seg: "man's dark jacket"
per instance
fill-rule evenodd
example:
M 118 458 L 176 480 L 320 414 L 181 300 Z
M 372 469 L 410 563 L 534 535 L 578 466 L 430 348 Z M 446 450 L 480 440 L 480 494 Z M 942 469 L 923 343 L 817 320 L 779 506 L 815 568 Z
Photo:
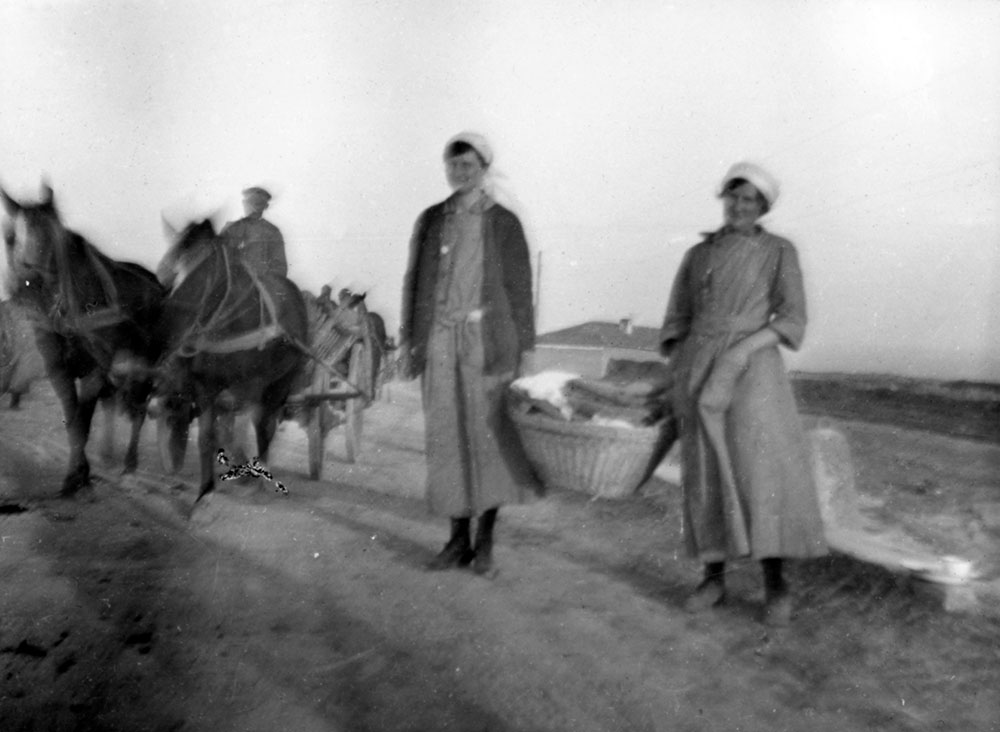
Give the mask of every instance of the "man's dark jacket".
M 516 371 L 523 352 L 534 347 L 535 340 L 530 257 L 522 226 L 514 213 L 495 203 L 483 212 L 483 237 L 482 328 L 485 363 L 483 373 L 496 374 Z M 447 200 L 425 210 L 417 220 L 410 244 L 409 263 L 404 282 L 401 325 L 401 342 L 408 356 L 407 375 L 413 377 L 421 375 L 426 365 L 427 345 L 435 308 L 435 290 L 441 258 L 441 246 Z

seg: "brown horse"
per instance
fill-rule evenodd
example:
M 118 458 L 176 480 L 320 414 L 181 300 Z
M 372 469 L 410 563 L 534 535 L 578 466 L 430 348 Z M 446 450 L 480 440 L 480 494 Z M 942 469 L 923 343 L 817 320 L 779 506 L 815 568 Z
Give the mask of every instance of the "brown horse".
M 19 203 L 0 188 L 0 195 L 11 220 L 0 257 L 0 296 L 7 295 L 31 314 L 36 343 L 48 377 L 63 408 L 69 443 L 69 467 L 62 486 L 62 495 L 70 495 L 89 483 L 90 468 L 85 449 L 97 400 L 119 395 L 133 426 L 125 461 L 126 472 L 137 467 L 138 441 L 151 379 L 124 380 L 116 367 L 123 363 L 154 363 L 159 355 L 159 345 L 151 335 L 160 315 L 163 290 L 151 272 L 136 264 L 112 260 L 78 234 L 64 227 L 56 210 L 51 189 L 44 185 L 40 202 L 32 204 Z
M 307 339 L 307 317 L 302 295 L 294 283 L 284 277 L 257 273 L 225 246 L 209 220 L 187 226 L 178 237 L 173 250 L 180 258 L 192 263 L 165 300 L 158 333 L 164 344 L 164 354 L 158 369 L 157 402 L 162 405 L 171 430 L 172 466 L 177 467 L 191 417 L 198 415 L 201 482 L 197 502 L 214 488 L 215 461 L 221 442 L 217 432 L 217 418 L 223 410 L 250 409 L 257 440 L 258 457 L 265 461 L 282 409 L 299 377 L 306 356 L 302 349 Z

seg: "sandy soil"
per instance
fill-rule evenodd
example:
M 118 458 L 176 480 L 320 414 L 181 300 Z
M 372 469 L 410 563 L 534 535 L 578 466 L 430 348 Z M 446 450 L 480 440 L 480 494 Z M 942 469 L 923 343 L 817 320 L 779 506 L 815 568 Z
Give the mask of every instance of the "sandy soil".
M 421 568 L 445 540 L 446 522 L 427 515 L 422 502 L 422 421 L 414 385 L 396 383 L 366 412 L 362 459 L 346 465 L 341 432 L 329 437 L 325 481 L 308 481 L 305 436 L 294 422 L 281 426 L 270 467 L 291 493 L 283 497 L 264 484 L 224 485 L 188 519 L 197 474 L 191 454 L 179 480 L 162 475 L 147 426 L 138 476 L 119 478 L 112 463 L 101 468 L 94 488 L 72 500 L 56 499 L 66 453 L 59 410 L 49 388 L 38 383 L 19 411 L 0 410 L 0 730 L 25 730 L 380 730 L 401 731 L 688 730 L 1000 730 L 1000 613 L 989 601 L 967 612 L 946 612 L 936 587 L 838 555 L 791 566 L 797 609 L 792 627 L 774 632 L 758 623 L 760 571 L 750 563 L 733 565 L 730 603 L 703 616 L 688 616 L 679 608 L 700 569 L 682 555 L 679 488 L 654 477 L 634 497 L 610 502 L 564 491 L 500 513 L 497 575 L 485 579 L 464 571 L 429 573 Z M 849 438 L 868 515 L 949 553 L 975 553 L 995 575 L 990 559 L 1000 556 L 1000 444 L 873 422 L 838 418 L 833 421 Z

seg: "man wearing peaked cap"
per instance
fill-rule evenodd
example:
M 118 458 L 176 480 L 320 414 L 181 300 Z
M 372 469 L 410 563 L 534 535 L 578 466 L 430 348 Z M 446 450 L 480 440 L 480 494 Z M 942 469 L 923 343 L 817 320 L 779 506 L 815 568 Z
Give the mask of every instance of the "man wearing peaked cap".
M 245 198 L 248 197 L 262 199 L 266 206 L 272 197 L 270 193 L 265 188 L 254 186 L 243 190 L 242 194 Z
M 263 218 L 263 213 L 269 206 L 271 195 L 265 188 L 254 186 L 243 190 L 244 217 L 234 222 L 227 223 L 221 233 L 229 247 L 241 256 L 246 263 L 258 274 L 272 274 L 286 277 L 288 270 L 283 237 L 278 227 Z

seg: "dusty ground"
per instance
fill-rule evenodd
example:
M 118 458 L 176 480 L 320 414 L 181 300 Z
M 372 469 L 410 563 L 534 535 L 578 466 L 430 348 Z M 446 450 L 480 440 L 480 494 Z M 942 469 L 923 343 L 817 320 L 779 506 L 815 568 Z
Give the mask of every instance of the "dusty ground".
M 933 587 L 840 556 L 791 566 L 798 609 L 791 629 L 768 633 L 759 623 L 759 570 L 749 563 L 734 566 L 730 604 L 704 616 L 685 616 L 679 605 L 698 577 L 698 567 L 681 555 L 679 488 L 655 477 L 634 498 L 594 502 L 579 494 L 557 493 L 500 514 L 497 576 L 486 580 L 466 572 L 426 573 L 421 566 L 445 540 L 445 523 L 427 516 L 420 498 L 423 478 L 421 418 L 413 385 L 392 384 L 388 398 L 368 409 L 361 461 L 344 465 L 342 434 L 331 434 L 324 482 L 307 481 L 305 437 L 294 423 L 282 426 L 270 466 L 291 492 L 286 498 L 264 486 L 225 486 L 188 520 L 196 471 L 190 456 L 180 483 L 161 474 L 147 427 L 140 475 L 120 481 L 113 466 L 103 467 L 94 489 L 73 500 L 55 499 L 66 457 L 59 411 L 47 385 L 37 384 L 19 412 L 0 411 L 0 730 L 27 730 L 391 730 L 410 731 L 677 730 L 1000 730 L 1000 611 L 986 602 L 975 612 L 945 612 Z M 849 438 L 869 512 L 948 552 L 974 552 L 992 574 L 1000 543 L 1000 443 L 869 421 L 828 408 Z

